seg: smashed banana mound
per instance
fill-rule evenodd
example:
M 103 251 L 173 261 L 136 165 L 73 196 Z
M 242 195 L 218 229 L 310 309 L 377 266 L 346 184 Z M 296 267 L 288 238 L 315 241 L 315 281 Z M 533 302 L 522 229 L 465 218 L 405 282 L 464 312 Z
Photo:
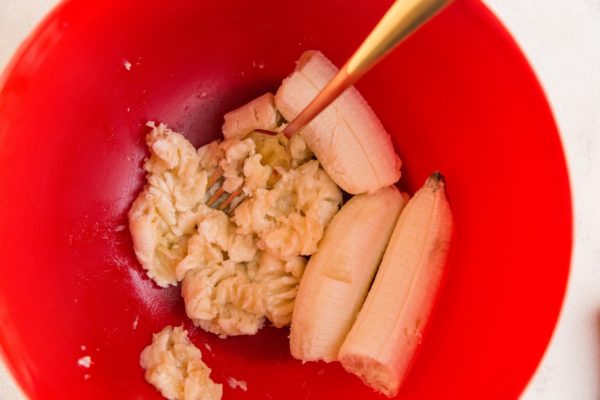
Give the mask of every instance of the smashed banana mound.
M 182 291 L 187 313 L 197 327 L 222 336 L 255 334 L 267 319 L 278 328 L 290 324 L 298 285 L 306 263 L 305 257 L 313 254 L 326 226 L 337 211 L 342 201 L 342 193 L 313 156 L 299 134 L 288 141 L 283 135 L 273 135 L 254 132 L 245 137 L 212 142 L 196 150 L 181 134 L 169 130 L 166 125 L 150 122 L 146 142 L 151 154 L 144 166 L 148 181 L 129 211 L 129 225 L 136 255 L 149 276 L 162 288 L 182 282 Z M 209 179 L 217 169 L 223 172 L 222 187 L 228 194 L 239 190 L 243 196 L 241 203 L 233 205 L 231 215 L 205 205 L 215 190 L 209 190 Z
M 211 370 L 201 359 L 202 355 L 200 350 L 192 344 L 188 337 L 187 332 L 180 327 L 167 326 L 160 332 L 153 335 L 152 343 L 143 350 L 140 357 L 140 364 L 145 371 L 145 378 L 150 383 L 166 398 L 172 400 L 220 400 L 222 396 L 222 385 L 214 382 L 209 377 Z

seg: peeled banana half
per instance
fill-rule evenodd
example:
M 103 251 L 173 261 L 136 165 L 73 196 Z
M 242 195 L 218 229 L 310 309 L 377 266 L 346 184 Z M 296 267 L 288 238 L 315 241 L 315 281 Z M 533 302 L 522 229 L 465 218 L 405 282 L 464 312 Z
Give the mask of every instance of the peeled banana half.
M 363 194 L 355 196 L 346 203 L 329 224 L 321 241 L 317 252 L 310 259 L 299 287 L 292 319 L 290 339 L 291 354 L 296 358 L 305 361 L 324 360 L 328 362 L 337 360 L 338 352 L 365 298 L 399 214 L 406 201 L 408 195 L 402 194 L 392 185 L 371 194 Z
M 386 250 L 374 282 L 353 326 L 342 344 L 338 357 L 345 369 L 355 374 L 372 387 L 390 397 L 395 396 L 411 365 L 437 295 L 450 245 L 453 226 L 452 214 L 445 192 L 445 181 L 441 174 L 434 173 L 408 203 L 401 213 Z

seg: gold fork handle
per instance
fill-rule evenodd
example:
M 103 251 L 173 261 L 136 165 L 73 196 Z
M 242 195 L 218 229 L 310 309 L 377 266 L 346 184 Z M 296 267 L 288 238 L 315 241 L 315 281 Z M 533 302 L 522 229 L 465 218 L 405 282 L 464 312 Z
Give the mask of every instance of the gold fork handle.
M 396 0 L 384 16 L 361 45 L 335 76 L 308 105 L 284 130 L 284 134 L 289 138 L 315 117 L 349 87 L 386 55 L 404 39 L 449 4 L 453 0 Z

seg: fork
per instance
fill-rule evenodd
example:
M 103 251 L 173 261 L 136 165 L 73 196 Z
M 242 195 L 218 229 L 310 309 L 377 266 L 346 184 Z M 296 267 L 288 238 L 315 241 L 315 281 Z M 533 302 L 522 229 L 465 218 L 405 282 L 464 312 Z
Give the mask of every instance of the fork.
M 359 47 L 334 77 L 305 108 L 302 112 L 287 125 L 283 132 L 286 137 L 290 138 L 320 113 L 350 86 L 366 73 L 403 40 L 429 20 L 453 0 L 396 0 L 394 3 Z M 232 193 L 226 193 L 222 186 L 223 182 L 223 171 L 217 169 L 208 180 L 208 193 L 212 193 L 206 204 L 214 209 L 233 211 L 245 198 L 241 187 Z

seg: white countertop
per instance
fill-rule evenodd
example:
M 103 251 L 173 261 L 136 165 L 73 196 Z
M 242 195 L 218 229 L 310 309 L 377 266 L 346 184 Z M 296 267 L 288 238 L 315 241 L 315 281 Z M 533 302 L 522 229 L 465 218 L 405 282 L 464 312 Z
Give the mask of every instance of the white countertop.
M 557 329 L 541 364 L 521 400 L 600 400 L 600 145 L 600 0 L 484 0 L 495 12 L 516 38 L 536 71 L 550 101 L 561 132 L 569 166 L 573 189 L 575 238 L 572 269 L 565 302 Z M 0 0 L 0 70 L 4 67 L 21 41 L 58 0 Z M 0 400 L 19 400 L 24 399 L 0 361 Z

